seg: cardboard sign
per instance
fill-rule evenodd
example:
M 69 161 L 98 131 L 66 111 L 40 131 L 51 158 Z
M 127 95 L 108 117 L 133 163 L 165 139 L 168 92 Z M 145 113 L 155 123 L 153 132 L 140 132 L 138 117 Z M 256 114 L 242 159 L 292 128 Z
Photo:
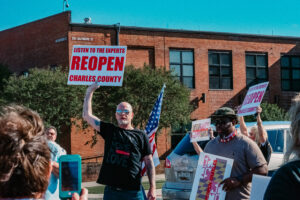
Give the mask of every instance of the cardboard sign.
M 265 192 L 269 183 L 271 179 L 272 178 L 268 176 L 264 176 L 253 174 L 252 183 L 250 199 L 251 200 L 263 199 L 264 197 Z
M 210 128 L 211 120 L 210 118 L 201 120 L 194 121 L 192 122 L 191 135 L 191 137 L 190 142 L 194 142 L 199 141 L 209 140 L 210 136 L 209 137 L 208 129 Z
M 195 176 L 190 197 L 190 200 L 214 200 L 216 199 L 221 200 L 225 200 L 226 192 L 222 190 L 223 184 L 221 185 L 219 183 L 230 176 L 233 163 L 233 159 L 231 159 L 211 154 L 205 153 L 201 153 L 198 162 L 197 170 Z
M 240 116 L 243 116 L 255 114 L 256 112 L 257 107 L 259 106 L 262 100 L 269 82 L 264 82 L 250 87 L 245 98 L 244 99 L 243 103 L 239 110 L 237 114 Z
M 72 56 L 69 69 L 68 85 L 90 85 L 96 81 L 98 81 L 98 85 L 105 86 L 122 86 L 124 70 L 125 68 L 126 53 L 127 47 L 125 46 L 91 46 L 73 45 Z

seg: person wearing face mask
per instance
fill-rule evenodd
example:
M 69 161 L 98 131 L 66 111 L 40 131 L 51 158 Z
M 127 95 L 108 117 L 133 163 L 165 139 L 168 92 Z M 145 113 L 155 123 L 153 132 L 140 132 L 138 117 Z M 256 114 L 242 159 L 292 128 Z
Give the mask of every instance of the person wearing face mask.
M 268 164 L 269 164 L 270 158 L 271 158 L 272 148 L 268 140 L 268 136 L 267 133 L 262 124 L 261 116 L 260 115 L 262 111 L 262 109 L 259 105 L 257 108 L 257 126 L 252 127 L 248 133 L 247 127 L 244 120 L 243 116 L 239 116 L 240 125 L 240 129 L 241 133 L 253 140 L 259 147 L 265 158 Z
M 238 118 L 234 111 L 228 107 L 222 107 L 217 110 L 212 116 L 212 121 L 215 123 L 218 136 L 209 142 L 204 148 L 204 152 L 233 159 L 234 160 L 230 177 L 225 179 L 220 183 L 223 184 L 222 189 L 226 191 L 226 200 L 243 200 L 250 199 L 251 183 L 253 174 L 267 175 L 268 170 L 266 161 L 259 148 L 252 140 L 245 136 L 237 132 L 235 126 L 238 122 Z
M 118 126 L 103 121 L 92 114 L 92 107 L 91 103 L 93 92 L 99 87 L 96 82 L 87 88 L 87 89 L 83 107 L 83 117 L 102 137 L 105 141 L 104 154 L 103 162 L 97 183 L 106 185 L 104 192 L 104 200 L 143 200 L 144 198 L 141 188 L 141 172 L 142 168 L 141 161 L 145 161 L 146 171 L 149 179 L 150 187 L 147 197 L 150 200 L 156 200 L 155 187 L 155 170 L 150 147 L 148 137 L 144 132 L 136 129 L 132 126 L 133 112 L 132 106 L 127 102 L 122 102 L 117 106 L 115 115 L 118 125 Z

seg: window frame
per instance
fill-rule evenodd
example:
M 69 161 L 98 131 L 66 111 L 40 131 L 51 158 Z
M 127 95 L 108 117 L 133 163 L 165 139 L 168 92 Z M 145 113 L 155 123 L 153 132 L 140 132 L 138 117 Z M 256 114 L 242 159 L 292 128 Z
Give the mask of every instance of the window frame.
M 263 52 L 245 52 L 245 56 L 246 74 L 246 87 L 247 89 L 254 85 L 261 83 L 266 82 L 269 80 L 268 59 L 268 54 Z M 255 68 L 255 72 L 254 77 L 255 77 L 252 82 L 248 83 L 249 78 L 247 76 L 248 69 L 252 69 Z M 260 69 L 265 69 L 266 73 L 266 77 L 265 79 L 261 78 L 258 78 L 258 70 Z M 259 56 L 265 56 L 265 66 L 258 65 L 257 58 Z M 248 65 L 247 62 L 247 56 L 254 56 L 254 65 Z
M 171 71 L 171 65 L 179 65 L 180 69 L 180 74 L 179 76 L 171 75 L 173 76 L 180 79 L 178 80 L 187 87 L 191 89 L 195 89 L 195 62 L 194 49 L 176 49 L 172 48 L 170 49 L 169 50 L 169 68 Z M 192 62 L 193 63 L 187 63 L 183 62 L 183 52 L 191 52 L 193 57 Z M 193 75 L 191 76 L 185 76 L 183 75 L 184 69 L 184 65 L 192 66 L 193 71 Z M 179 64 L 178 62 L 171 62 L 171 57 L 170 55 L 172 51 L 175 52 L 179 52 L 180 56 Z M 192 87 L 188 87 L 190 86 L 184 84 L 184 78 L 190 78 L 188 77 L 192 78 Z
M 228 50 L 209 50 L 208 53 L 208 57 L 209 75 L 209 89 L 212 90 L 232 90 L 233 88 L 233 72 L 232 55 L 232 51 Z M 229 64 L 225 64 L 221 63 L 221 57 L 222 53 L 224 55 L 229 55 Z M 212 78 L 216 78 L 219 79 L 218 82 L 219 87 L 217 88 L 212 88 L 212 84 L 211 80 Z M 230 87 L 228 88 L 224 88 L 222 81 L 225 78 L 229 78 L 230 80 Z M 219 64 L 211 63 L 210 62 L 210 56 L 212 55 L 215 54 L 217 55 L 218 63 Z M 218 75 L 211 75 L 210 73 L 212 68 L 218 68 Z M 221 70 L 226 68 L 227 68 L 232 72 L 228 74 L 230 75 L 223 75 Z
M 298 81 L 300 84 L 300 77 L 298 78 L 293 78 L 293 70 L 300 71 L 300 66 L 298 67 L 294 67 L 292 64 L 292 58 L 299 58 L 300 60 L 300 55 L 288 55 L 282 54 L 280 58 L 280 62 L 281 80 L 281 90 L 284 91 L 290 91 L 294 92 L 296 91 L 300 91 L 300 87 L 298 90 L 296 87 L 298 84 L 296 83 L 294 84 L 295 81 Z M 288 58 L 289 62 L 289 65 L 284 67 L 282 65 L 282 59 L 283 57 Z M 289 89 L 284 89 L 283 85 L 283 81 L 288 81 L 289 83 Z M 288 71 L 289 77 L 287 78 L 283 78 L 283 70 Z

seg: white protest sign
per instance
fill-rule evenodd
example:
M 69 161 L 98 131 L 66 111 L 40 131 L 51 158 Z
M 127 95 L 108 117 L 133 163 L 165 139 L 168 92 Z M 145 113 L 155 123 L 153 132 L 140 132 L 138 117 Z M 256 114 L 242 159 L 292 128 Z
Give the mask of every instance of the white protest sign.
M 190 200 L 202 199 L 209 200 L 214 200 L 216 199 L 221 200 L 225 200 L 226 192 L 222 190 L 223 184 L 221 185 L 219 183 L 230 176 L 233 163 L 233 159 L 231 159 L 215 155 L 202 152 L 199 157 L 197 169 L 194 180 L 190 197 Z
M 208 129 L 210 128 L 211 120 L 209 117 L 208 119 L 198 120 L 192 122 L 191 135 L 191 136 L 190 142 L 195 142 L 200 141 L 209 140 L 210 137 L 209 136 Z
M 260 104 L 262 100 L 269 82 L 264 82 L 250 87 L 245 97 L 242 105 L 239 109 L 237 114 L 240 116 L 242 116 L 251 115 L 256 113 L 256 109 Z
M 91 46 L 73 45 L 72 56 L 69 69 L 68 85 L 90 85 L 96 81 L 98 81 L 98 85 L 105 86 L 122 86 L 124 70 L 125 66 L 126 54 L 127 46 Z
M 266 189 L 271 179 L 272 178 L 268 176 L 264 176 L 253 174 L 252 180 L 252 184 L 251 191 L 250 200 L 254 200 L 263 199 Z

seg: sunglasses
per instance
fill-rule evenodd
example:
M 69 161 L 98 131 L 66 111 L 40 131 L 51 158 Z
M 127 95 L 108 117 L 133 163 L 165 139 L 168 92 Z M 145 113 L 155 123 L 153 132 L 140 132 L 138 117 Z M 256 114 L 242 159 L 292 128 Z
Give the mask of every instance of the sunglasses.
M 127 115 L 131 112 L 130 111 L 126 109 L 124 110 L 118 110 L 120 109 L 116 110 L 116 113 L 120 115 L 123 113 Z
M 221 118 L 223 119 L 218 119 L 214 120 L 214 123 L 217 125 L 223 125 L 228 124 L 226 123 L 233 121 L 229 118 Z

